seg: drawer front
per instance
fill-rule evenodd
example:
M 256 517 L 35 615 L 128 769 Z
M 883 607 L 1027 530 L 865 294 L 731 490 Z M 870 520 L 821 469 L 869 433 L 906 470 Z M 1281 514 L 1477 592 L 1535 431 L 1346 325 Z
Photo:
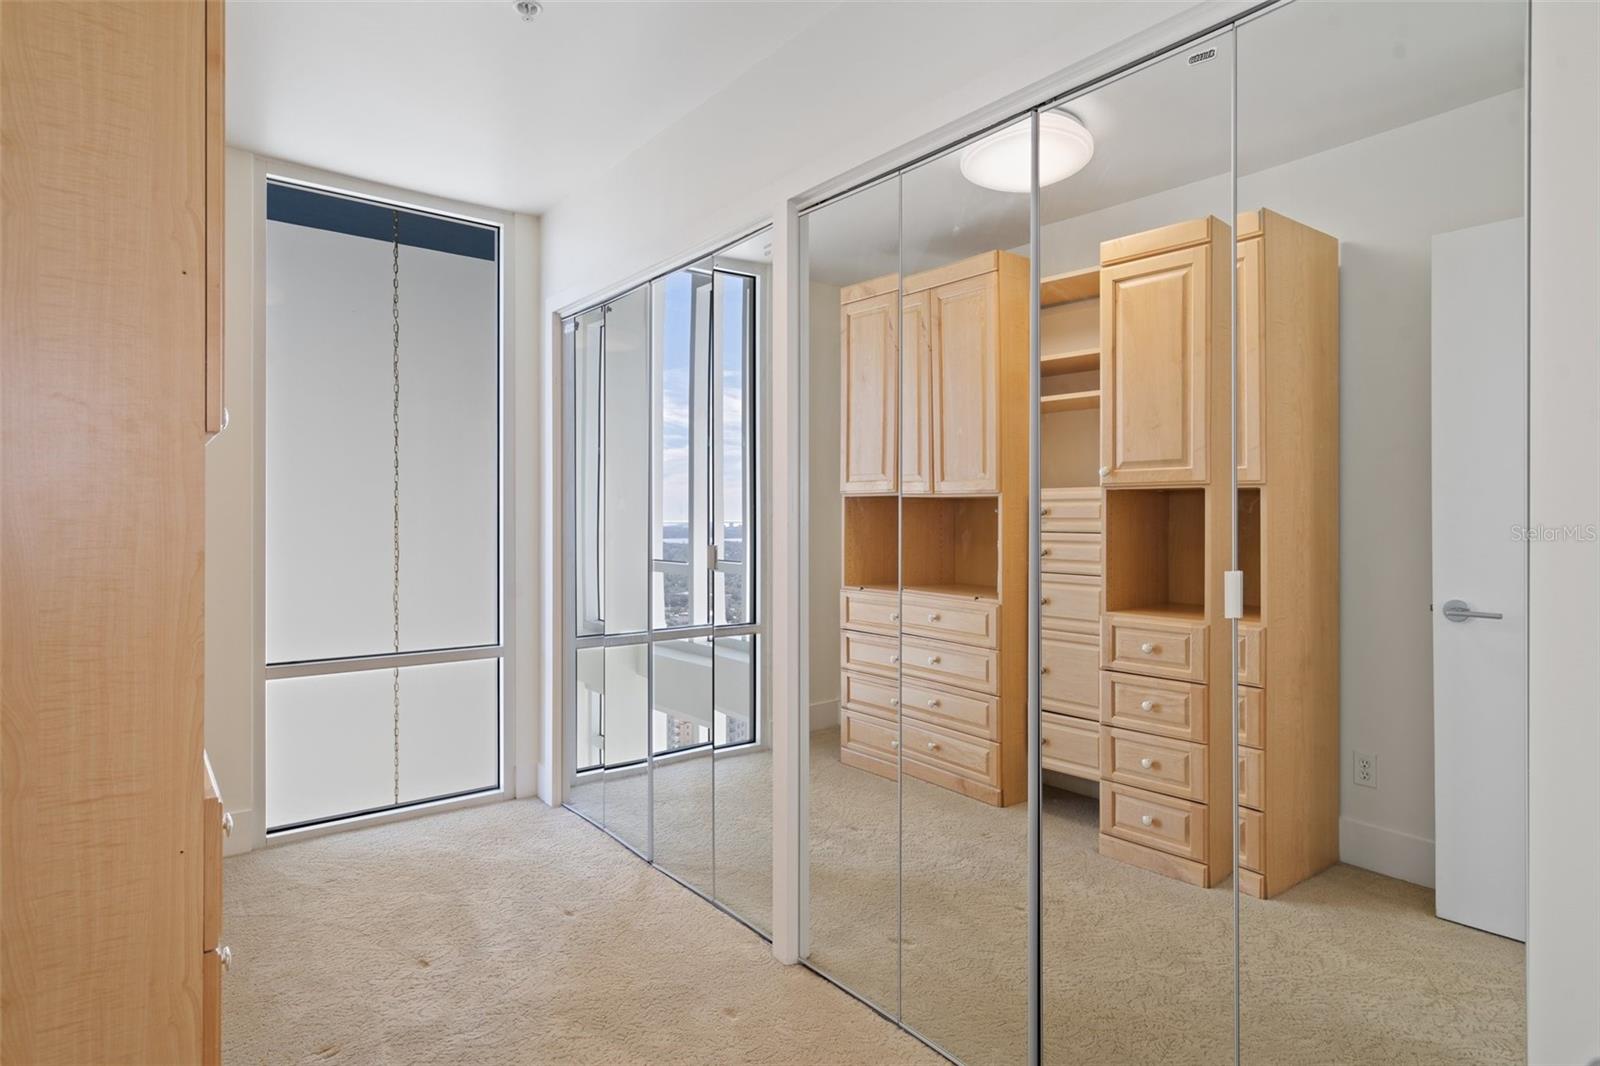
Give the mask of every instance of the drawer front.
M 897 638 L 856 633 L 845 629 L 841 636 L 841 666 L 844 670 L 860 672 L 893 679 L 899 679 L 900 642 Z
M 1256 748 L 1264 747 L 1264 731 L 1265 693 L 1262 689 L 1243 687 L 1238 689 L 1238 744 Z
M 991 648 L 997 644 L 999 606 L 997 602 L 965 598 L 932 596 L 923 594 L 906 594 L 902 599 L 901 624 L 903 632 Z
M 1204 805 L 1108 782 L 1102 786 L 1100 798 L 1101 832 L 1196 861 L 1205 862 L 1207 809 Z
M 872 632 L 895 636 L 899 634 L 899 595 L 893 592 L 852 588 L 846 588 L 841 591 L 840 617 L 842 629 Z
M 1264 809 L 1264 766 L 1265 752 L 1260 750 L 1247 748 L 1239 750 L 1238 759 L 1239 781 L 1238 803 L 1242 806 L 1258 810 Z
M 897 717 L 900 699 L 895 682 L 882 678 L 842 671 L 840 683 L 840 708 L 891 719 Z
M 995 651 L 918 638 L 907 638 L 902 640 L 905 676 L 966 688 L 970 688 L 993 694 L 998 692 L 998 657 Z
M 1102 572 L 1101 555 L 1102 536 L 1097 533 L 1049 533 L 1041 535 L 1041 573 L 1099 576 Z
M 1041 716 L 1041 765 L 1046 769 L 1093 779 L 1099 777 L 1100 759 L 1099 729 L 1095 725 L 1070 717 L 1044 712 Z
M 222 1059 L 222 983 L 223 971 L 221 958 L 215 950 L 207 950 L 202 955 L 202 1029 L 201 1066 L 220 1066 Z
M 1040 701 L 1045 709 L 1098 722 L 1100 713 L 1099 658 L 1098 638 L 1085 635 L 1043 635 L 1040 644 Z
M 1099 637 L 1102 609 L 1103 586 L 1101 578 L 1082 575 L 1048 575 L 1041 577 L 1040 622 L 1042 629 L 1089 633 Z
M 999 739 L 999 699 L 995 696 L 944 688 L 907 678 L 902 684 L 901 689 L 906 717 L 990 740 Z
M 908 719 L 904 723 L 903 732 L 907 760 L 914 760 L 942 768 L 957 775 L 998 787 L 999 783 L 998 745 L 987 741 L 962 736 L 919 724 Z
M 1102 774 L 1106 779 L 1190 800 L 1201 801 L 1205 798 L 1206 766 L 1206 749 L 1204 745 L 1152 736 L 1118 729 L 1108 729 L 1101 735 L 1101 758 Z
M 1260 687 L 1265 685 L 1264 668 L 1264 648 L 1265 636 L 1264 627 L 1258 623 L 1250 623 L 1240 622 L 1238 642 L 1238 681 L 1242 684 Z
M 1240 811 L 1239 826 L 1240 867 L 1260 872 L 1263 868 L 1262 857 L 1264 843 L 1263 832 L 1264 815 L 1258 811 L 1244 809 Z
M 1042 532 L 1100 533 L 1103 529 L 1102 490 L 1093 488 L 1042 490 L 1040 527 Z
M 894 761 L 898 753 L 899 733 L 896 723 L 842 709 L 840 717 L 841 725 L 840 746 Z
M 1102 623 L 1102 665 L 1110 669 L 1201 682 L 1206 681 L 1206 627 L 1204 623 L 1166 622 L 1145 617 L 1107 614 Z
M 1184 740 L 1203 741 L 1207 739 L 1207 687 L 1191 683 L 1105 671 L 1101 675 L 1101 721 L 1110 726 Z

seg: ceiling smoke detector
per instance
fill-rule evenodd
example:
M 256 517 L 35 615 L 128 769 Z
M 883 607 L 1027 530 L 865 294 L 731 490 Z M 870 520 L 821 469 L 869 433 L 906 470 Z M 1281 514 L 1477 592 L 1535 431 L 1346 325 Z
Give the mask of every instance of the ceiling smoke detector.
M 514 6 L 524 22 L 531 22 L 542 10 L 544 5 L 536 0 L 515 0 Z

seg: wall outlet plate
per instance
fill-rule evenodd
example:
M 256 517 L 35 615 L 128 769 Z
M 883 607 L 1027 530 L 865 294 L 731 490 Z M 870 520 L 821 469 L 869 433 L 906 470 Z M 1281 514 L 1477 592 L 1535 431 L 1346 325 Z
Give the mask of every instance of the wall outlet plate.
M 1352 777 L 1354 785 L 1371 788 L 1378 788 L 1378 766 L 1376 756 L 1357 751 L 1352 753 Z

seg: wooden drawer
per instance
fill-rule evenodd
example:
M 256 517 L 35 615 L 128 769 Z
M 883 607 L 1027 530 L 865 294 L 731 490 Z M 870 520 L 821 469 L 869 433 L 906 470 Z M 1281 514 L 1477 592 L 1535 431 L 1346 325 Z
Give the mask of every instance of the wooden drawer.
M 1238 681 L 1242 684 L 1260 687 L 1265 685 L 1264 671 L 1265 667 L 1264 650 L 1265 633 L 1262 624 L 1240 621 L 1238 628 Z
M 1040 643 L 1040 702 L 1044 709 L 1098 722 L 1100 713 L 1099 658 L 1099 642 L 1097 637 L 1077 634 L 1044 634 Z
M 1178 740 L 1156 737 L 1120 729 L 1106 729 L 1101 736 L 1101 769 L 1105 779 L 1195 801 L 1204 801 L 1206 780 L 1206 749 L 1204 745 Z
M 1052 574 L 1070 574 L 1099 576 L 1102 572 L 1101 554 L 1102 536 L 1097 533 L 1048 533 L 1041 536 L 1041 572 Z
M 897 592 L 879 589 L 845 588 L 841 590 L 840 623 L 843 629 L 880 633 L 891 636 L 897 636 L 899 632 L 899 596 Z
M 1206 827 L 1207 809 L 1204 805 L 1109 782 L 1102 784 L 1100 799 L 1100 827 L 1102 833 L 1200 862 L 1206 861 Z
M 924 593 L 907 593 L 902 597 L 901 624 L 902 632 L 991 648 L 996 647 L 999 617 L 999 604 L 993 600 L 932 595 Z
M 913 762 L 923 763 L 963 778 L 999 788 L 999 746 L 994 743 L 949 732 L 906 719 L 903 724 L 906 764 Z
M 1099 576 L 1063 575 L 1041 575 L 1040 624 L 1042 629 L 1050 630 L 1091 633 L 1098 639 L 1102 612 L 1103 584 Z
M 840 663 L 842 669 L 895 679 L 899 677 L 900 643 L 899 638 L 864 634 L 843 630 L 841 634 L 841 648 Z
M 920 638 L 902 638 L 904 676 L 975 689 L 992 694 L 998 692 L 998 654 L 994 651 Z
M 1099 487 L 1042 489 L 1040 527 L 1042 532 L 1100 533 L 1103 528 L 1103 492 Z
M 1041 765 L 1046 769 L 1092 779 L 1099 778 L 1100 756 L 1099 728 L 1095 725 L 1070 717 L 1044 712 L 1041 716 Z
M 841 710 L 840 719 L 841 726 L 840 735 L 841 748 L 857 751 L 882 759 L 895 760 L 899 744 L 899 729 L 896 723 L 847 710 Z
M 1264 815 L 1260 812 L 1243 808 L 1239 813 L 1239 858 L 1240 866 L 1258 872 L 1262 870 L 1262 855 L 1264 842 L 1263 831 Z
M 999 736 L 999 715 L 1000 705 L 998 697 L 942 687 L 908 678 L 902 682 L 901 691 L 906 717 L 990 740 L 997 740 Z
M 1206 626 L 1204 622 L 1190 622 L 1160 618 L 1147 615 L 1114 613 L 1105 615 L 1102 625 L 1102 665 L 1108 669 L 1201 682 L 1206 681 Z
M 1207 687 L 1192 683 L 1104 671 L 1101 675 L 1101 721 L 1110 726 L 1184 740 L 1203 741 L 1207 740 Z
M 896 683 L 882 678 L 845 671 L 841 673 L 840 686 L 840 707 L 844 709 L 870 714 L 889 719 L 897 718 L 900 700 Z
M 1261 689 L 1245 687 L 1239 687 L 1238 692 L 1238 744 L 1261 749 L 1264 745 L 1265 692 Z
M 222 987 L 223 969 L 220 955 L 216 951 L 208 950 L 202 954 L 202 1066 L 220 1066 L 222 1059 Z
M 1240 805 L 1257 810 L 1264 810 L 1264 766 L 1265 752 L 1257 749 L 1243 748 L 1238 753 L 1239 784 L 1238 801 Z

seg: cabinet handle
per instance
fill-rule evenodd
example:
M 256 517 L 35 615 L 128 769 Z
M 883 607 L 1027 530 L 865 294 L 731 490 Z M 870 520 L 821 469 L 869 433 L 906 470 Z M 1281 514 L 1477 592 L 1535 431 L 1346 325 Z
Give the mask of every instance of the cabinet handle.
M 1109 466 L 1101 466 L 1098 471 L 1099 477 L 1103 479 L 1109 476 L 1111 470 Z
M 1151 642 L 1143 642 L 1140 646 L 1141 652 L 1145 654 L 1153 654 L 1156 650 L 1156 645 Z
M 1039 669 L 1039 673 L 1041 677 L 1049 673 L 1049 666 L 1041 666 Z
M 891 739 L 891 748 L 897 749 L 900 745 L 900 741 L 897 739 Z
M 1146 699 L 1140 703 L 1141 710 L 1148 712 L 1154 711 L 1156 707 L 1154 700 Z
M 1041 747 L 1048 746 L 1049 742 L 1048 737 L 1041 737 Z
M 1153 766 L 1153 759 L 1148 757 L 1140 758 L 1140 766 L 1144 769 L 1151 769 Z
M 1049 556 L 1051 549 L 1048 547 L 1042 547 L 1040 553 L 1041 557 Z
M 234 826 L 234 819 L 230 812 L 224 811 L 222 818 L 222 828 L 225 836 L 231 836 Z
M 1153 816 L 1149 815 L 1143 815 L 1140 819 L 1141 824 L 1146 827 L 1150 827 L 1155 824 L 1155 820 Z

